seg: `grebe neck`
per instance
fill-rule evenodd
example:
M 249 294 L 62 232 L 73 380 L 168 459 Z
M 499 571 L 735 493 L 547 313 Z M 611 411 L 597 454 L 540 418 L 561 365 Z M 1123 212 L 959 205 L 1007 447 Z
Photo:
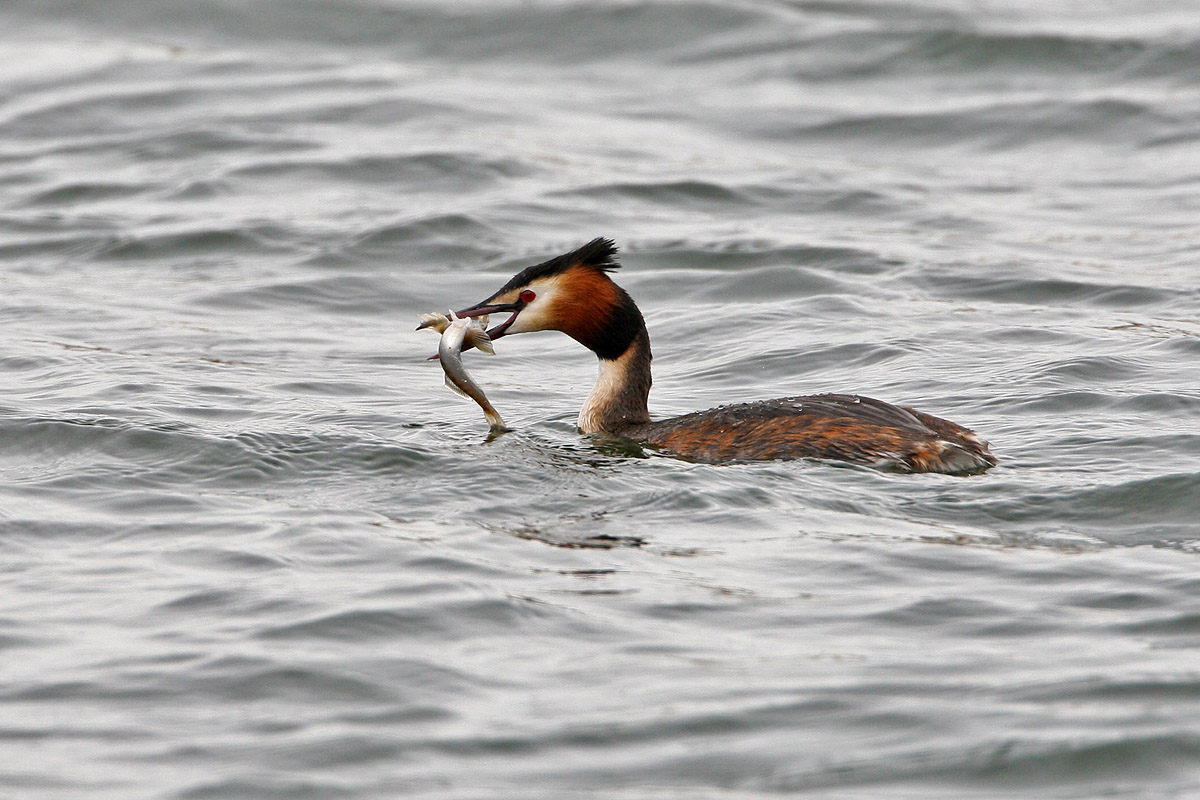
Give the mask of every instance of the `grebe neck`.
M 577 425 L 583 434 L 591 434 L 604 432 L 618 434 L 630 428 L 650 422 L 647 401 L 652 382 L 651 371 L 651 353 L 648 335 L 643 324 L 624 352 L 615 358 L 600 357 L 598 380 L 582 406 Z

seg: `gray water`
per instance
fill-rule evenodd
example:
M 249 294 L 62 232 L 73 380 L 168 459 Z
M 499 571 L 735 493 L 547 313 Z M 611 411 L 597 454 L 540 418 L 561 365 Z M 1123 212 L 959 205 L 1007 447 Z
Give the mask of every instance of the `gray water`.
M 766 0 L 529 2 L 11 0 L 0 7 L 0 740 L 0 797 L 45 799 L 216 798 L 1196 798 L 1200 793 L 1200 7 L 1194 2 L 770 2 Z M 820 462 L 701 465 L 589 443 L 573 429 L 596 359 L 559 333 L 512 337 L 466 363 L 514 431 L 489 442 L 480 409 L 447 391 L 415 314 L 482 301 L 514 272 L 600 235 L 618 240 L 624 265 L 617 277 L 644 309 L 656 354 L 652 412 L 659 417 L 729 402 L 825 391 L 858 392 L 957 420 L 991 441 L 1001 465 L 981 477 L 907 476 Z

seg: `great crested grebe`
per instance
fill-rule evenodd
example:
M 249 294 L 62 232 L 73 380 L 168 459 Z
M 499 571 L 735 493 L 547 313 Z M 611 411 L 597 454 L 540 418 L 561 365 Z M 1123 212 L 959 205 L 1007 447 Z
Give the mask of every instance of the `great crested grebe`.
M 599 358 L 599 376 L 579 415 L 578 426 L 583 434 L 608 434 L 635 440 L 674 455 L 703 462 L 813 458 L 838 460 L 914 472 L 973 473 L 984 471 L 998 463 L 987 447 L 971 430 L 928 414 L 857 395 L 827 394 L 791 397 L 718 407 L 652 423 L 647 404 L 651 383 L 651 350 L 644 318 L 630 296 L 607 275 L 619 266 L 614 259 L 617 249 L 611 240 L 599 237 L 578 249 L 521 271 L 488 299 L 456 313 L 462 318 L 509 312 L 510 318 L 486 332 L 493 341 L 506 335 L 545 330 L 562 331 L 594 352 Z

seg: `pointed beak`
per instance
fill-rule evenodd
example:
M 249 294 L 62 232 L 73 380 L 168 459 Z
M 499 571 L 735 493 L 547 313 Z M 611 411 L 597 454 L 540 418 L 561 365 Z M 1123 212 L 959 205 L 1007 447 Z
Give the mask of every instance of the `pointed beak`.
M 510 317 L 499 325 L 493 327 L 487 331 L 488 338 L 493 341 L 503 336 L 516 319 L 520 311 L 524 307 L 524 303 L 500 304 L 493 304 L 486 301 L 453 313 L 459 318 L 487 316 L 493 313 L 511 313 Z M 461 350 L 465 351 L 475 347 L 470 341 L 465 341 Z M 429 322 L 423 322 L 416 330 L 420 330 L 433 324 Z M 427 360 L 436 360 L 440 357 L 436 353 Z
M 493 327 L 486 332 L 488 336 L 492 341 L 505 335 L 508 329 L 516 319 L 520 311 L 524 307 L 524 303 L 500 304 L 491 304 L 484 300 L 484 302 L 456 312 L 457 317 L 476 317 L 488 315 L 495 313 L 511 313 L 510 317 L 502 323 Z

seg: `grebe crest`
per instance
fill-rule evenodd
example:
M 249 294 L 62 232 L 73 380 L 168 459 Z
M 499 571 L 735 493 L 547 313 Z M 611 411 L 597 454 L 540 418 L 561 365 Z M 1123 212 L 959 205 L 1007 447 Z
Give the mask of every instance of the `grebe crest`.
M 506 313 L 511 316 L 487 332 L 492 340 L 511 334 L 548 330 L 560 330 L 594 352 L 599 360 L 599 376 L 579 415 L 579 429 L 585 434 L 604 433 L 634 439 L 677 456 L 704 462 L 798 458 L 832 459 L 914 472 L 977 473 L 997 464 L 987 445 L 966 427 L 924 413 L 858 395 L 830 394 L 791 397 L 721 407 L 652 422 L 648 412 L 652 354 L 643 316 L 631 297 L 611 279 L 617 248 L 611 240 L 599 237 L 580 248 L 521 271 L 489 298 L 457 313 L 459 317 Z

